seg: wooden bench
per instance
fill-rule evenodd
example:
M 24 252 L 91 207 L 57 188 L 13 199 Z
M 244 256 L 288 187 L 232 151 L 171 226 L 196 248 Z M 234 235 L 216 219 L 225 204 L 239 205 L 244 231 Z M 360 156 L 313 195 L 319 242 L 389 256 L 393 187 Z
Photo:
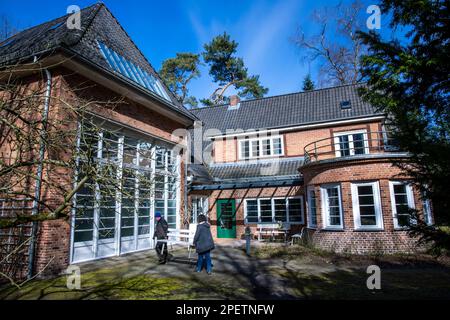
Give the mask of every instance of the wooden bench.
M 167 239 L 163 240 L 157 240 L 155 237 L 155 244 L 158 242 L 163 243 L 162 251 L 164 251 L 165 247 L 173 249 L 173 245 L 180 245 L 188 247 L 188 258 L 190 261 L 191 250 L 193 246 L 193 242 L 196 230 L 197 224 L 190 224 L 188 229 L 177 229 L 169 228 L 168 230 Z
M 278 223 L 267 223 L 263 224 L 258 224 L 257 227 L 258 237 L 258 241 L 261 241 L 264 236 L 270 236 L 271 239 L 274 239 L 275 236 L 280 235 L 285 235 L 285 231 L 281 229 Z

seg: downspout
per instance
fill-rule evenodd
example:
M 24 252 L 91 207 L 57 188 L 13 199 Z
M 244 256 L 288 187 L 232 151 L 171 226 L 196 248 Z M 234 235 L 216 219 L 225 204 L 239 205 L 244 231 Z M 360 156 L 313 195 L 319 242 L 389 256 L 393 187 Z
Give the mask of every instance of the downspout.
M 45 155 L 45 146 L 46 132 L 48 120 L 49 108 L 51 93 L 52 80 L 50 71 L 48 69 L 44 69 L 45 74 L 46 78 L 46 89 L 44 101 L 44 108 L 42 116 L 42 127 L 40 135 L 39 158 L 39 164 L 37 169 L 34 198 L 32 208 L 32 215 L 37 215 L 39 210 L 39 205 L 41 193 L 41 188 L 43 172 L 43 163 Z M 29 245 L 28 274 L 27 275 L 28 279 L 32 278 L 34 273 L 35 251 L 35 246 L 38 226 L 38 222 L 34 221 L 32 224 L 31 240 Z M 35 55 L 34 60 L 36 64 L 37 58 Z

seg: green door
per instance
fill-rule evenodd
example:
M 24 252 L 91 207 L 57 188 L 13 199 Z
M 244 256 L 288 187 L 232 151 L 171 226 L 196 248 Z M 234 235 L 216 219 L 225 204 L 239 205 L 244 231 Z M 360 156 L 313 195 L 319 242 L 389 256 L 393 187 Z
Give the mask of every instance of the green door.
M 236 216 L 235 199 L 221 199 L 217 201 L 217 234 L 217 238 L 236 238 Z

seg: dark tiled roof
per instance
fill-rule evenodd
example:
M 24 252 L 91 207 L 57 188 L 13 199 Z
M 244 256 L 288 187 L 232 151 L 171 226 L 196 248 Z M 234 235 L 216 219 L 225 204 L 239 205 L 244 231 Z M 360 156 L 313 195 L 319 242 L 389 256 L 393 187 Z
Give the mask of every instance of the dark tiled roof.
M 239 181 L 241 180 L 262 179 L 266 178 L 270 179 L 277 178 L 297 178 L 300 176 L 298 169 L 302 164 L 304 160 L 301 156 L 298 158 L 284 158 L 261 161 L 229 163 L 213 164 L 208 167 L 209 174 L 216 180 L 226 181 L 227 180 Z
M 191 110 L 204 124 L 204 130 L 212 128 L 219 129 L 223 134 L 228 129 L 240 129 L 244 130 L 257 129 L 266 129 L 332 121 L 369 116 L 378 114 L 372 106 L 362 100 L 357 93 L 357 88 L 362 85 L 346 85 L 335 87 L 322 89 L 305 92 L 289 94 L 245 101 L 241 101 L 240 106 L 237 110 L 228 110 L 228 105 L 200 108 Z M 351 109 L 342 110 L 340 104 L 341 101 L 351 101 Z
M 32 57 L 51 53 L 59 49 L 64 49 L 75 55 L 83 58 L 98 67 L 114 72 L 99 50 L 98 41 L 102 42 L 111 49 L 115 51 L 158 79 L 159 76 L 150 63 L 134 43 L 109 10 L 102 4 L 96 4 L 81 10 L 81 30 L 66 28 L 66 22 L 69 15 L 64 16 L 20 32 L 0 44 L 0 66 L 11 65 Z M 165 88 L 171 99 L 171 106 L 190 118 L 195 118 L 176 99 L 170 91 Z M 127 81 L 129 80 L 116 72 L 117 77 Z

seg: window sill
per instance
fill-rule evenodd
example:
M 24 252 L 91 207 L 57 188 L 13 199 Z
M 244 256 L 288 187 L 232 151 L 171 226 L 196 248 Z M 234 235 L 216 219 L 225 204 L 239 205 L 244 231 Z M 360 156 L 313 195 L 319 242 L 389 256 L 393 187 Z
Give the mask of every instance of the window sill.
M 359 232 L 377 232 L 384 231 L 384 228 L 376 227 L 378 228 L 370 228 L 358 227 L 360 228 L 356 228 L 352 231 Z

